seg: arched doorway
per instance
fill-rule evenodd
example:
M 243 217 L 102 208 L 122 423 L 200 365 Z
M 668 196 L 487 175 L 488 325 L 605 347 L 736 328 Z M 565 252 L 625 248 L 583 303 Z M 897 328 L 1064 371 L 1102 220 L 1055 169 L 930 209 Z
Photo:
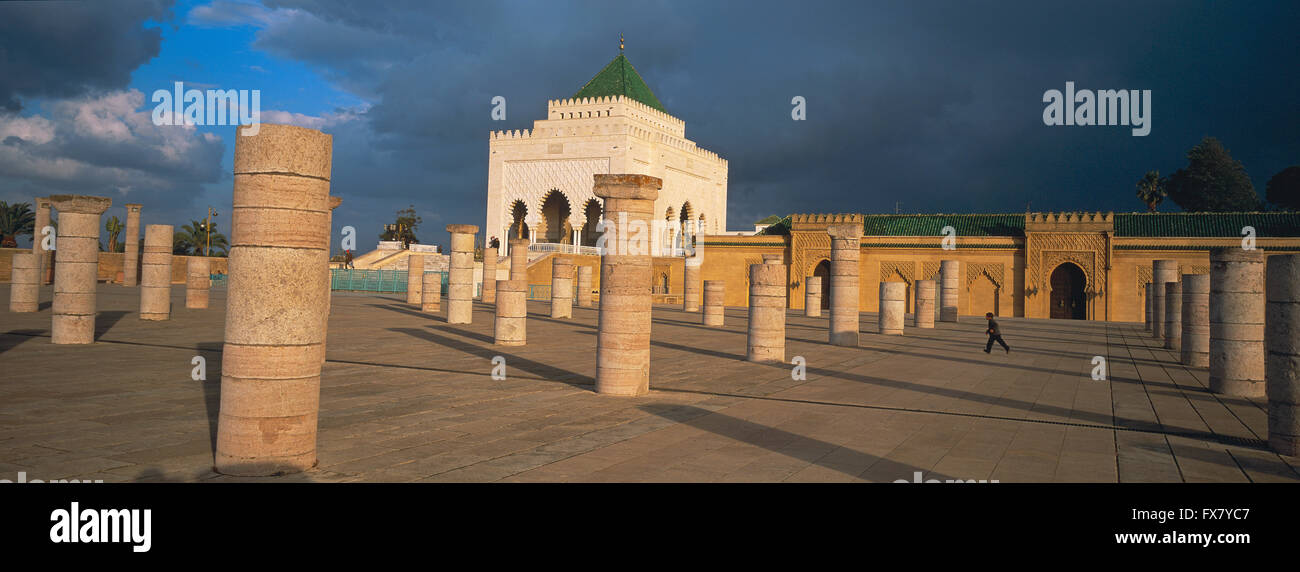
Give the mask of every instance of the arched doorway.
M 585 216 L 585 223 L 582 230 L 581 236 L 582 246 L 595 246 L 601 233 L 596 230 L 600 222 L 602 211 L 602 207 L 600 201 L 594 198 L 587 201 L 584 208 Z
M 523 201 L 517 200 L 512 204 L 512 222 L 507 240 L 514 238 L 529 238 L 529 228 L 525 221 L 527 214 L 527 207 Z
M 538 242 L 568 244 L 572 242 L 571 235 L 571 226 L 569 222 L 571 211 L 569 202 L 562 192 L 553 189 L 548 193 L 541 206 L 542 223 L 539 232 Z
M 1065 262 L 1060 265 L 1052 272 L 1050 280 L 1051 289 L 1050 298 L 1050 319 L 1075 319 L 1082 320 L 1087 319 L 1085 291 L 1086 278 L 1082 269 L 1073 263 Z
M 820 277 L 822 286 L 821 307 L 824 310 L 829 310 L 830 306 L 830 260 L 823 260 L 814 268 L 813 277 Z

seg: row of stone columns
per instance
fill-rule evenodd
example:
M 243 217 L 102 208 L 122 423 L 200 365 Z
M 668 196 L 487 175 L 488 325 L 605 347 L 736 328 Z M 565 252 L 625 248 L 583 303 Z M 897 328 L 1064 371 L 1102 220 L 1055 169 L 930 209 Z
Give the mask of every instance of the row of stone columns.
M 1283 455 L 1300 455 L 1300 255 L 1265 256 L 1262 252 L 1235 248 L 1216 248 L 1210 252 L 1210 274 L 1177 274 L 1178 263 L 1174 260 L 1153 261 L 1153 282 L 1144 285 L 1150 302 L 1149 323 L 1155 337 L 1164 341 L 1164 348 L 1178 350 L 1181 363 L 1194 367 L 1209 367 L 1209 389 L 1217 394 L 1268 399 L 1268 432 L 1270 448 Z

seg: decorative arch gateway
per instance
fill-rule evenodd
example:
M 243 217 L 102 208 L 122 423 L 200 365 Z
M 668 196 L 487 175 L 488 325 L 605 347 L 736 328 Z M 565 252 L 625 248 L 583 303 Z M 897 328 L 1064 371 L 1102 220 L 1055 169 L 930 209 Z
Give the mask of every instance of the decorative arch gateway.
M 1083 271 L 1086 311 L 1089 319 L 1106 320 L 1109 316 L 1106 299 L 1109 283 L 1108 269 L 1111 265 L 1111 237 L 1113 230 L 1113 215 L 1109 213 L 1031 213 L 1026 220 L 1026 257 L 1025 304 L 1027 317 L 1044 318 L 1050 316 L 1050 277 L 1052 272 L 1063 263 L 1073 263 Z
M 805 297 L 804 277 L 812 275 L 820 262 L 831 258 L 831 245 L 827 228 L 834 225 L 847 224 L 863 225 L 865 221 L 863 214 L 791 214 L 791 224 L 788 259 L 790 263 L 789 290 L 791 308 L 800 309 L 804 307 Z M 829 284 L 823 284 L 823 300 L 828 300 Z
M 586 159 L 542 159 L 505 162 L 503 167 L 502 204 L 506 210 L 501 220 L 512 223 L 510 208 L 517 201 L 522 201 L 528 208 L 526 222 L 531 229 L 536 229 L 543 224 L 542 206 L 548 195 L 556 190 L 563 195 L 570 207 L 565 221 L 572 231 L 580 236 L 594 236 L 594 229 L 586 229 L 588 219 L 585 206 L 592 200 L 602 204 L 594 194 L 594 175 L 610 173 L 610 158 L 591 158 Z

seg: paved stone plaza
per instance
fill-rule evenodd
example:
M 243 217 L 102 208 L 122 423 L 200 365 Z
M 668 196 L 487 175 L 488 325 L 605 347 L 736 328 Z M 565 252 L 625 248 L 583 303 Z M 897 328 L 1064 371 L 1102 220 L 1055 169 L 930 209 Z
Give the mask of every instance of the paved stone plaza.
M 933 330 L 906 328 L 904 336 L 877 336 L 875 314 L 863 314 L 860 348 L 828 345 L 827 317 L 807 318 L 800 309 L 787 311 L 786 365 L 746 362 L 746 309 L 729 308 L 725 328 L 708 328 L 679 305 L 654 307 L 650 394 L 638 398 L 594 394 L 596 308 L 573 307 L 573 320 L 550 319 L 549 303 L 529 302 L 527 346 L 493 346 L 493 307 L 474 302 L 472 324 L 448 325 L 445 311 L 424 315 L 402 295 L 334 294 L 322 386 L 317 469 L 283 477 L 231 477 L 213 473 L 226 291 L 214 288 L 209 310 L 186 309 L 184 288 L 171 288 L 171 320 L 140 321 L 138 288 L 100 284 L 95 344 L 84 346 L 51 345 L 50 286 L 41 288 L 39 313 L 0 312 L 0 479 L 100 479 L 104 481 L 229 481 L 800 482 L 893 481 L 899 479 L 994 479 L 1004 482 L 1300 482 L 1300 460 L 1267 450 L 1265 401 L 1210 394 L 1205 369 L 1189 369 L 1138 324 L 999 318 L 1012 353 L 984 353 L 983 319 L 963 316 L 959 323 L 938 322 Z M 1110 381 L 1092 381 L 1093 356 L 1107 357 Z M 791 380 L 791 357 L 807 359 L 807 380 Z M 191 380 L 194 356 L 207 359 L 207 382 Z M 493 356 L 506 358 L 507 380 L 492 380 Z

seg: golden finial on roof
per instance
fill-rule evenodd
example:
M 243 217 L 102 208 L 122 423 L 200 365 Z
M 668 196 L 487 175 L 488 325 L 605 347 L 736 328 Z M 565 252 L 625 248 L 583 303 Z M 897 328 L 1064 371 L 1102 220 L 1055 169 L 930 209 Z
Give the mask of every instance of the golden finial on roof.
M 620 53 L 622 53 L 624 49 L 624 38 L 622 33 L 620 33 Z

